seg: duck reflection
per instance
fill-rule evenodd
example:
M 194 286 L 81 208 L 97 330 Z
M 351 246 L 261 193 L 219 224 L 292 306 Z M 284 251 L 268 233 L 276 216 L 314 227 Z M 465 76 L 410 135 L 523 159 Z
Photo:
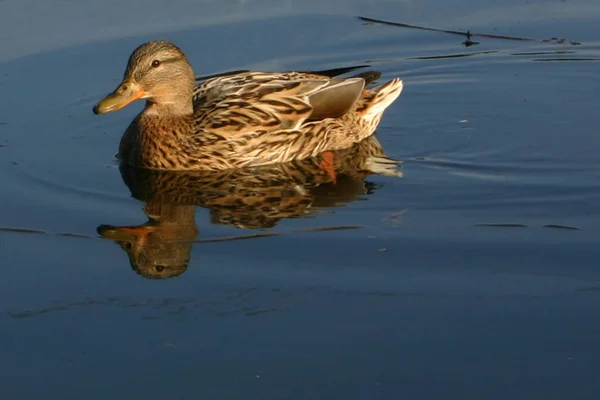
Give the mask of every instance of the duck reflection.
M 373 135 L 351 148 L 337 151 L 311 159 L 262 167 L 220 171 L 170 171 L 144 170 L 121 164 L 120 168 L 121 176 L 135 198 L 144 202 L 144 212 L 149 219 L 146 223 L 134 226 L 122 226 L 102 225 L 98 227 L 99 234 L 105 238 L 113 240 L 128 254 L 131 267 L 145 278 L 162 279 L 177 276 L 185 271 L 189 263 L 192 245 L 198 232 L 195 220 L 195 207 L 200 206 L 209 209 L 212 223 L 228 225 L 243 229 L 262 229 L 274 227 L 282 218 L 296 218 L 319 213 L 324 209 L 351 202 L 376 190 L 376 185 L 366 181 L 366 177 L 373 174 L 401 177 L 403 173 L 398 170 L 399 162 L 386 156 L 378 140 Z

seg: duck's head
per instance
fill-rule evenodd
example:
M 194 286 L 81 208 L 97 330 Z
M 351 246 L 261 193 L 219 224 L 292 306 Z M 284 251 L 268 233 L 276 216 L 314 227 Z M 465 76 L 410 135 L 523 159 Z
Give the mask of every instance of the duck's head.
M 102 114 L 116 111 L 139 99 L 146 99 L 148 108 L 152 107 L 164 113 L 179 114 L 190 114 L 193 110 L 192 100 L 195 81 L 195 75 L 186 57 L 179 47 L 168 41 L 151 41 L 140 46 L 132 53 L 129 59 L 123 80 L 115 90 L 95 105 L 93 110 L 95 114 Z

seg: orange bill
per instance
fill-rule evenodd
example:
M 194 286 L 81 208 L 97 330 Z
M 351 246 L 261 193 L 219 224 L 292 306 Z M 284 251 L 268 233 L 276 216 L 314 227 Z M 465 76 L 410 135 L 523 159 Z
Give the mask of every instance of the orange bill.
M 134 226 L 120 227 L 109 225 L 102 225 L 97 228 L 98 232 L 103 238 L 113 240 L 119 241 L 124 240 L 137 240 L 141 238 L 146 238 L 152 229 L 152 227 L 146 225 Z
M 95 105 L 93 110 L 95 114 L 103 114 L 113 112 L 121 109 L 136 100 L 146 97 L 146 92 L 140 88 L 133 80 L 127 79 L 120 84 L 118 88 Z

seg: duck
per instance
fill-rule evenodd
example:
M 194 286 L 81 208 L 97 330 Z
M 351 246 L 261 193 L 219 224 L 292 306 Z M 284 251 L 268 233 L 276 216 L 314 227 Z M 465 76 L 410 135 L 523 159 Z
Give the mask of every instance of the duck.
M 333 151 L 348 148 L 375 133 L 384 112 L 399 96 L 403 88 L 403 81 L 398 77 L 372 89 L 368 89 L 368 74 L 344 78 L 307 71 L 268 72 L 244 71 L 219 75 L 196 84 L 196 76 L 184 52 L 171 41 L 159 40 L 146 42 L 135 49 L 129 58 L 122 81 L 115 90 L 98 102 L 92 110 L 96 115 L 118 111 L 140 98 L 146 101 L 143 109 L 132 121 L 121 138 L 117 158 L 130 165 L 140 168 L 162 170 L 223 170 L 262 166 L 322 156 L 325 168 L 333 166 Z

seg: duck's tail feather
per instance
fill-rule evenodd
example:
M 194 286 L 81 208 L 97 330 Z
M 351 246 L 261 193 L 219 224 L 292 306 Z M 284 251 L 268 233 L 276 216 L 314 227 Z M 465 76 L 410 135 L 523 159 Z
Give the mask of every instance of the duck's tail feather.
M 314 71 L 299 71 L 301 72 L 319 75 L 325 76 L 333 78 L 358 69 L 365 68 L 369 67 L 369 65 L 357 65 L 355 66 L 345 67 L 330 69 Z
M 385 156 L 369 156 L 366 160 L 364 166 L 365 170 L 375 174 L 394 177 L 403 177 L 403 172 L 398 169 L 402 162 Z
M 381 77 L 381 72 L 375 71 L 366 71 L 368 72 L 364 72 L 356 74 L 350 77 L 351 78 L 361 78 L 365 80 L 365 87 L 371 84 Z
M 400 78 L 396 78 L 374 89 L 365 97 L 361 113 L 363 118 L 367 120 L 372 120 L 381 116 L 385 109 L 395 101 L 401 93 L 403 88 L 403 82 Z

